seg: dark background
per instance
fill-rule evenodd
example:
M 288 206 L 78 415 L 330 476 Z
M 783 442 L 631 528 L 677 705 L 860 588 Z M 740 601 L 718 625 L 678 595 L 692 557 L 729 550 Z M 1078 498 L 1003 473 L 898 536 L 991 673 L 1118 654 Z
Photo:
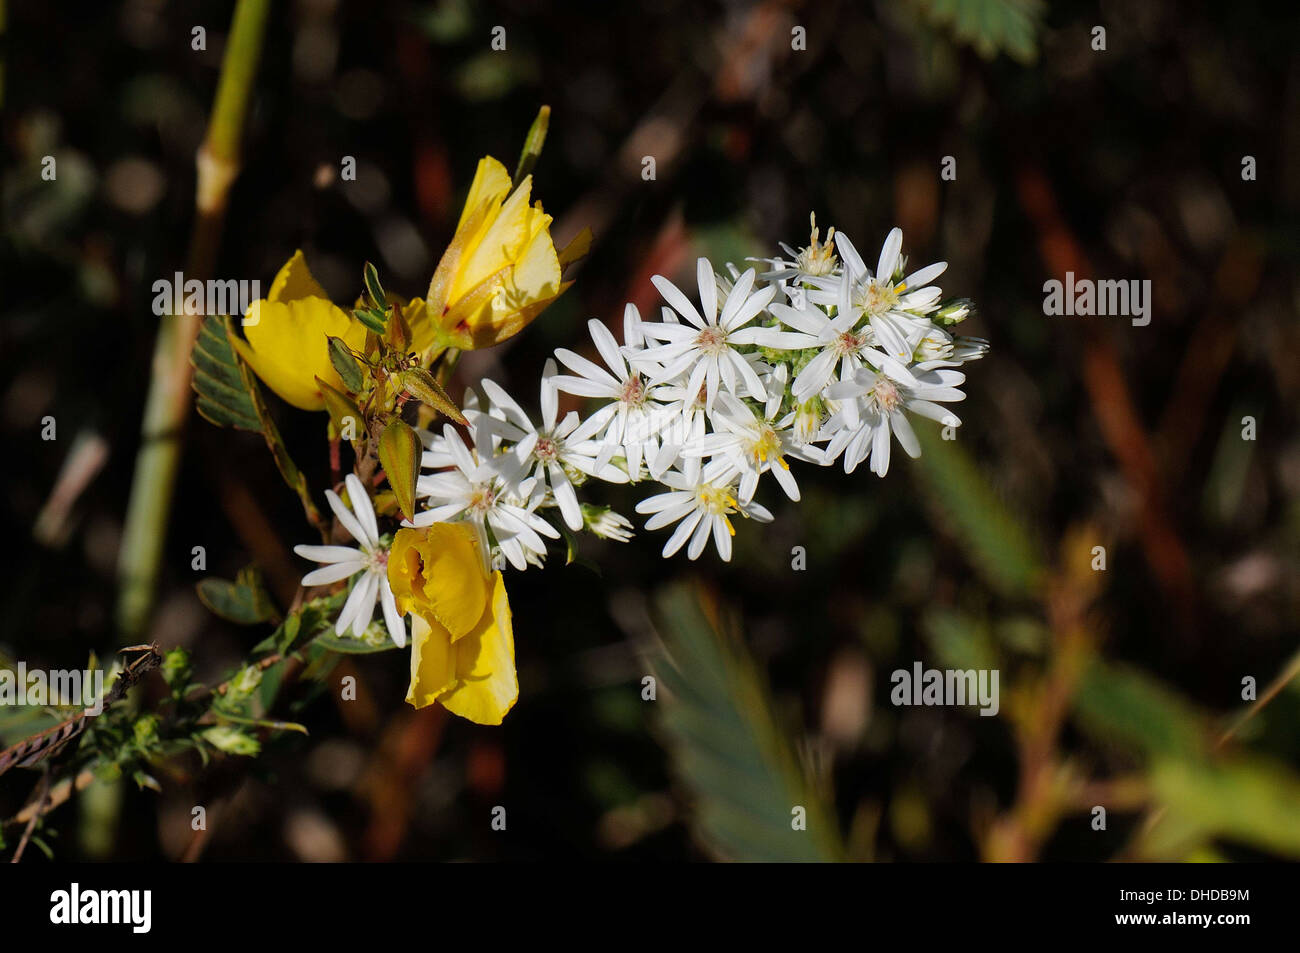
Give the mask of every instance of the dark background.
M 663 585 L 691 579 L 734 614 L 797 760 L 826 793 L 854 858 L 940 860 L 1003 856 L 1090 860 L 1114 857 L 1231 858 L 1296 855 L 1300 693 L 1285 687 L 1225 757 L 1267 761 L 1258 773 L 1187 791 L 1161 773 L 1176 740 L 1150 736 L 1167 694 L 1209 728 L 1242 709 L 1242 677 L 1266 687 L 1298 649 L 1300 506 L 1297 216 L 1300 211 L 1300 19 L 1291 4 L 962 2 L 701 4 L 349 3 L 304 0 L 273 11 L 217 268 L 219 276 L 269 280 L 297 247 L 337 303 L 355 299 L 363 260 L 375 261 L 389 290 L 420 296 L 451 233 L 479 156 L 491 153 L 511 167 L 538 106 L 554 110 L 533 193 L 555 217 L 557 246 L 589 224 L 597 239 L 571 290 L 514 341 L 463 361 L 452 391 L 488 374 L 532 407 L 542 363 L 554 347 L 586 348 L 589 316 L 621 329 L 623 302 L 654 306 L 650 274 L 688 278 L 700 253 L 720 263 L 807 244 L 807 213 L 848 232 L 869 262 L 896 223 L 911 261 L 949 260 L 944 292 L 974 298 L 978 311 L 961 329 L 992 341 L 991 355 L 970 367 L 958 447 L 925 463 L 896 456 L 888 477 L 802 467 L 800 505 L 766 487 L 775 523 L 739 525 L 735 561 L 660 559 L 663 533 L 583 549 L 600 570 L 562 563 L 509 576 L 522 696 L 501 729 L 405 707 L 405 655 L 389 652 L 350 663 L 363 697 L 352 706 L 317 700 L 301 716 L 313 734 L 270 741 L 259 760 L 227 759 L 208 772 L 160 769 L 163 794 L 125 790 L 118 822 L 97 823 L 94 794 L 54 814 L 58 857 L 269 859 L 695 858 L 746 854 L 711 841 L 697 810 L 711 792 L 674 754 L 682 743 L 639 695 L 652 608 Z M 0 501 L 5 581 L 0 647 L 9 657 L 70 667 L 113 650 L 114 570 L 156 329 L 150 285 L 183 266 L 193 207 L 193 163 L 215 87 L 229 4 L 135 1 L 92 5 L 8 3 L 4 60 L 4 320 L 0 327 L 0 424 L 7 449 Z M 304 570 L 288 549 L 313 535 L 258 439 L 191 421 L 151 638 L 190 647 L 201 676 L 217 679 L 264 635 L 213 619 L 194 597 L 191 547 L 206 546 L 209 573 L 229 578 L 252 560 L 282 584 Z M 1002 670 L 1002 715 L 889 705 L 889 672 L 992 652 Z M 1065 273 L 1153 281 L 1153 321 L 1043 316 L 1043 281 Z M 1156 792 L 1131 803 L 1111 789 L 1024 836 L 1044 763 L 1098 785 L 1125 778 Z M 1053 664 L 1078 628 L 1092 657 L 1141 679 L 1128 714 L 1105 692 L 1089 703 Z M 32 528 L 76 439 L 102 439 L 108 462 L 38 542 Z M 328 470 L 318 419 L 276 403 L 282 429 L 319 496 Z M 1141 841 L 1142 819 L 1166 809 L 1187 821 L 1172 847 Z M 1208 806 L 1238 799 L 1274 805 L 1278 819 L 1239 824 Z M 0 815 L 9 816 L 30 791 L 31 775 L 14 771 L 0 781 Z M 192 803 L 215 805 L 211 836 L 194 842 L 186 820 Z M 587 493 L 632 516 L 635 490 L 600 486 Z M 1032 735 L 1055 699 L 1070 712 L 1041 746 Z M 1109 832 L 1090 831 L 1086 807 L 1117 798 Z M 1105 574 L 1069 570 L 1094 544 L 1107 547 Z M 1004 566 L 1027 559 L 1045 568 L 1031 585 Z M 494 804 L 509 806 L 508 835 L 487 826 Z M 356 157 L 357 181 L 337 180 L 341 157 Z M 58 180 L 41 181 L 41 156 L 57 156 Z M 507 52 L 490 50 L 493 26 L 507 28 Z M 791 547 L 806 547 L 808 570 L 791 570 Z M 44 415 L 57 418 L 58 440 L 39 438 Z M 973 14 L 971 31 L 955 27 L 946 9 Z M 956 158 L 956 181 L 939 180 L 942 157 Z M 191 50 L 192 27 L 206 27 L 207 51 Z M 642 156 L 656 156 L 656 181 L 642 180 Z M 793 27 L 806 28 L 807 50 L 791 50 Z M 1257 180 L 1242 181 L 1245 155 L 1257 159 Z M 1242 440 L 1242 417 L 1256 419 L 1257 440 Z M 1106 51 L 1089 45 L 1097 24 L 1106 26 Z

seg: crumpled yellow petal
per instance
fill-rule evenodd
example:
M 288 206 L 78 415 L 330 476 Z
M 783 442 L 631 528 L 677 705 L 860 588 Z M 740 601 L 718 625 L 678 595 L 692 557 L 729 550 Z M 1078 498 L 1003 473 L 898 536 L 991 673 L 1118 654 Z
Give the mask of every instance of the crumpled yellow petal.
M 411 683 L 406 701 L 418 709 L 438 701 L 451 712 L 479 724 L 499 725 L 518 699 L 518 685 L 515 664 L 511 613 L 502 572 L 492 573 L 492 597 L 480 620 L 463 638 L 453 643 L 445 628 L 418 615 L 414 617 L 412 635 Z
M 449 633 L 435 622 L 431 623 L 419 614 L 412 616 L 411 662 L 411 679 L 406 701 L 417 709 L 427 707 L 452 688 L 456 684 L 455 657 Z
M 324 409 L 324 398 L 315 380 L 318 376 L 332 386 L 342 389 L 342 383 L 329 358 L 327 336 L 339 337 L 359 351 L 365 345 L 365 327 L 324 297 L 306 297 L 285 301 L 258 300 L 250 306 L 245 327 L 246 342 L 236 339 L 235 344 L 241 355 L 264 382 L 285 401 L 303 410 L 316 411 Z M 301 285 L 301 280 L 289 279 L 289 286 Z
M 466 636 L 480 621 L 487 608 L 490 595 L 490 581 L 479 548 L 480 542 L 475 529 L 467 523 L 438 523 L 424 529 L 404 528 L 396 532 L 389 556 L 388 576 L 400 613 L 412 612 L 428 616 L 447 630 L 452 642 Z

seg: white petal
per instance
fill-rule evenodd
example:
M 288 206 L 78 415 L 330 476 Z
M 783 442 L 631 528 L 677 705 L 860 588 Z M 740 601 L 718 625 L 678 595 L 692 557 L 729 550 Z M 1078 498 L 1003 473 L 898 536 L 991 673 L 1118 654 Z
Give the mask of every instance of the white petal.
M 655 275 L 650 279 L 662 296 L 674 309 L 680 315 L 698 328 L 704 328 L 705 321 L 691 302 L 676 286 L 662 276 Z
M 877 281 L 886 282 L 890 280 L 897 265 L 902 242 L 902 233 L 900 228 L 895 227 L 889 233 L 882 248 L 875 275 Z
M 380 581 L 380 599 L 385 619 L 386 626 L 393 641 L 399 648 L 404 648 L 407 641 L 407 636 L 404 617 L 397 610 L 395 598 L 387 579 L 383 577 Z
M 353 510 L 367 534 L 366 542 L 373 546 L 377 545 L 379 537 L 377 521 L 372 504 L 361 481 L 355 474 L 349 473 L 345 480 Z
M 362 569 L 365 563 L 360 560 L 335 563 L 312 571 L 302 578 L 301 584 L 306 587 L 330 584 L 349 577 Z
M 344 527 L 353 538 L 363 545 L 369 545 L 367 535 L 363 527 L 354 515 L 343 503 L 340 497 L 332 490 L 326 490 L 326 499 L 331 509 Z
M 294 547 L 294 552 L 301 557 L 320 563 L 335 563 L 347 561 L 362 561 L 365 553 L 356 548 L 333 545 L 315 545 L 301 544 Z

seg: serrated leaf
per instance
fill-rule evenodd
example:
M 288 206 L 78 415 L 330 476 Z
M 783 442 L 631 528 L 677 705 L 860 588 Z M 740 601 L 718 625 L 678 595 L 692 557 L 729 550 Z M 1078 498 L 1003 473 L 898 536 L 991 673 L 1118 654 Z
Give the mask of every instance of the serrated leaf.
M 1087 733 L 1100 741 L 1119 746 L 1146 757 L 1163 756 L 1197 757 L 1205 752 L 1207 737 L 1207 723 L 1204 715 L 1171 690 L 1139 671 L 1094 660 L 1083 673 L 1073 703 L 1076 720 Z
M 423 449 L 421 442 L 414 429 L 399 418 L 394 418 L 386 427 L 379 440 L 379 458 L 402 513 L 408 519 L 413 519 L 415 511 L 416 488 Z
M 1045 5 L 1041 0 L 916 0 L 929 20 L 936 25 L 950 30 L 958 41 L 970 45 L 985 59 L 992 59 L 1001 52 L 1022 63 L 1031 63 L 1037 58 L 1037 37 L 1040 32 Z
M 261 426 L 256 410 L 244 384 L 244 380 L 239 361 L 229 338 L 229 317 L 210 316 L 203 319 L 191 353 L 191 363 L 195 370 L 192 381 L 192 387 L 196 394 L 196 410 L 213 425 L 260 432 Z
M 944 518 L 935 522 L 939 530 L 952 529 L 964 546 L 972 567 L 1002 594 L 1011 597 L 1027 597 L 1035 594 L 1045 575 L 1039 548 L 1027 530 L 994 491 L 970 455 L 954 441 L 942 439 L 937 428 L 919 424 L 915 429 L 922 453 L 915 465 L 923 477 L 930 501 Z
M 322 522 L 304 477 L 293 462 L 267 409 L 254 373 L 238 355 L 231 342 L 234 331 L 230 316 L 208 316 L 202 323 L 189 359 L 195 369 L 191 384 L 196 394 L 195 411 L 215 425 L 261 433 L 286 484 L 298 494 L 308 520 L 315 526 L 321 526 Z
M 709 618 L 695 592 L 685 585 L 666 589 L 655 602 L 667 657 L 648 658 L 664 692 L 656 702 L 664 737 L 680 780 L 689 787 L 696 799 L 691 823 L 699 839 L 720 857 L 741 861 L 822 861 L 842 859 L 843 849 L 834 816 L 810 778 L 801 770 L 790 743 L 779 726 L 764 683 L 754 662 L 736 637 L 721 631 Z M 800 806 L 806 813 L 806 830 L 792 827 L 793 810 Z

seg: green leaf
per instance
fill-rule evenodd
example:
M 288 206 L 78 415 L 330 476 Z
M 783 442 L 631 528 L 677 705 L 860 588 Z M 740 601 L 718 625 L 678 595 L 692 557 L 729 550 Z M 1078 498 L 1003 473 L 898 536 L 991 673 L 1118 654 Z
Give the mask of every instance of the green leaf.
M 260 743 L 254 738 L 233 727 L 226 725 L 217 725 L 203 731 L 201 737 L 209 744 L 225 753 L 246 756 L 256 756 L 260 750 Z
M 1200 757 L 1205 751 L 1209 728 L 1205 716 L 1171 690 L 1139 671 L 1094 660 L 1084 672 L 1073 700 L 1075 716 L 1081 727 L 1096 739 L 1147 757 L 1157 756 L 1191 758 Z
M 382 311 L 388 308 L 387 298 L 379 278 L 377 270 L 372 263 L 366 262 L 363 269 L 363 280 L 369 296 L 373 304 Z
M 1162 759 L 1155 764 L 1150 781 L 1156 798 L 1168 812 L 1144 837 L 1143 854 L 1165 856 L 1196 845 L 1202 838 L 1219 837 L 1300 859 L 1300 778 L 1281 764 L 1265 759 L 1251 757 L 1216 764 L 1182 759 Z
M 191 354 L 191 362 L 195 370 L 192 386 L 196 394 L 196 411 L 215 426 L 231 427 L 259 433 L 262 428 L 255 408 L 245 386 L 239 360 L 229 339 L 230 317 L 210 316 L 203 320 Z
M 386 427 L 379 440 L 379 458 L 402 513 L 408 519 L 413 519 L 415 510 L 416 489 L 422 454 L 421 442 L 414 429 L 399 418 L 394 418 Z
M 344 385 L 351 394 L 359 393 L 363 386 L 364 378 L 361 366 L 346 343 L 338 337 L 328 336 L 328 352 L 331 363 L 339 375 Z
M 384 625 L 372 622 L 360 639 L 349 636 L 339 636 L 330 629 L 317 635 L 311 645 L 344 654 L 370 654 L 387 651 L 396 648 Z
M 1037 37 L 1041 30 L 1045 4 L 1040 0 L 916 0 L 928 19 L 937 26 L 950 30 L 958 41 L 971 46 L 985 59 L 993 59 L 1001 52 L 1024 64 L 1033 63 L 1037 57 Z
M 211 576 L 199 582 L 195 587 L 201 602 L 211 611 L 220 617 L 236 624 L 249 625 L 273 620 L 276 615 L 274 607 L 260 583 L 250 578 L 234 583 Z
M 191 353 L 191 362 L 195 369 L 192 386 L 196 394 L 196 410 L 211 423 L 261 433 L 286 484 L 298 494 L 309 522 L 318 527 L 323 525 L 304 477 L 293 462 L 267 409 L 254 373 L 238 355 L 232 343 L 234 327 L 230 316 L 208 316 L 203 322 Z
M 317 376 L 316 381 L 321 390 L 332 427 L 331 436 L 348 434 L 349 430 L 346 422 L 350 418 L 352 422 L 350 442 L 355 443 L 363 430 L 361 411 L 350 398 Z
M 468 422 L 460 410 L 433 376 L 422 367 L 411 367 L 399 373 L 398 380 L 402 387 L 422 402 L 460 424 L 465 426 Z
M 935 521 L 936 529 L 951 529 L 965 546 L 971 566 L 1004 596 L 1022 598 L 1034 595 L 1042 582 L 1044 570 L 1039 549 L 1026 529 L 994 491 L 969 454 L 954 441 L 942 439 L 937 428 L 919 424 L 915 429 L 922 452 L 916 464 L 928 491 L 929 499 L 942 518 Z
M 353 313 L 356 318 L 370 330 L 380 336 L 384 333 L 386 326 L 386 316 L 384 312 L 373 308 L 365 307 L 355 309 Z
M 990 633 L 987 620 L 942 608 L 935 608 L 928 611 L 923 618 L 923 628 L 928 642 L 942 665 L 946 668 L 987 670 L 1000 668 L 998 649 Z
M 666 655 L 649 659 L 662 690 L 655 704 L 661 730 L 680 780 L 689 787 L 696 799 L 691 823 L 699 839 L 720 857 L 741 861 L 822 861 L 842 859 L 843 850 L 834 815 L 809 777 L 802 771 L 774 713 L 767 689 L 754 662 L 736 637 L 723 632 L 711 622 L 694 590 L 682 584 L 665 590 L 655 602 Z M 793 829 L 794 808 L 806 811 L 806 830 Z

